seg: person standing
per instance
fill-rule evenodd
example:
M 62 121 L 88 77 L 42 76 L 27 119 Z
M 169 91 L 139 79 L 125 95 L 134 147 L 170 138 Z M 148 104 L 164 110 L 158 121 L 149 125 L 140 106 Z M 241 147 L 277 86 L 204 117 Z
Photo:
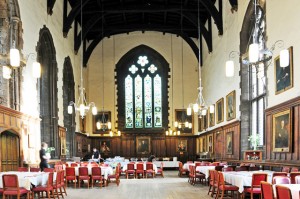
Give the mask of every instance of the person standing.
M 93 153 L 92 158 L 94 161 L 99 162 L 100 158 L 101 158 L 100 155 L 99 151 L 94 147 L 93 149 Z
M 42 172 L 44 169 L 45 168 L 49 168 L 48 162 L 49 158 L 49 157 L 46 156 L 46 151 L 48 147 L 48 144 L 44 142 L 42 142 L 41 145 L 41 150 L 39 152 L 41 162 L 40 163 L 40 168 Z

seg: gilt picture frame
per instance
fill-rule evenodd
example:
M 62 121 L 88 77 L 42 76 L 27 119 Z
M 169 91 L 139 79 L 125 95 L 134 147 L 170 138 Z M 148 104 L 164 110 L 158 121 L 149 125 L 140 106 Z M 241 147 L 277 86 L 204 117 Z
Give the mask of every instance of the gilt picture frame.
M 226 143 L 225 141 L 226 145 L 226 154 L 231 155 L 233 154 L 233 132 L 231 131 L 232 132 L 227 132 L 226 135 Z
M 216 103 L 216 123 L 218 124 L 224 121 L 224 98 L 219 99 Z
M 150 136 L 137 136 L 136 139 L 136 150 L 137 154 L 150 154 L 151 150 L 151 140 Z
M 236 118 L 236 94 L 235 90 L 231 92 L 226 96 L 226 120 L 229 121 L 235 118 Z

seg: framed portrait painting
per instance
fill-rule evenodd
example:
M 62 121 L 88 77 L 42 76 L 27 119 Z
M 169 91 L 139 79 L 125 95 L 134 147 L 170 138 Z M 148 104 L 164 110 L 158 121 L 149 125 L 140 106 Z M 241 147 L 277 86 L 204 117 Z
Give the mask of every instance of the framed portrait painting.
M 137 154 L 149 154 L 151 150 L 151 140 L 150 136 L 141 136 L 136 138 L 136 148 Z
M 213 127 L 215 124 L 215 111 L 212 111 L 209 107 L 209 127 Z M 215 110 L 215 105 L 210 105 L 213 106 L 213 110 Z
M 100 153 L 105 153 L 106 154 L 111 152 L 111 141 L 109 140 L 104 140 L 100 141 Z
M 226 117 L 227 121 L 234 119 L 236 116 L 236 97 L 235 90 L 231 92 L 226 96 Z
M 177 148 L 177 152 L 187 152 L 187 139 L 178 139 L 177 142 L 177 146 L 176 144 Z
M 275 74 L 275 93 L 276 95 L 285 91 L 293 87 L 293 47 L 289 47 L 291 48 L 288 48 L 289 54 L 289 65 L 285 67 L 281 67 L 280 64 L 280 56 L 277 56 L 274 61 L 275 69 L 274 68 Z
M 111 112 L 109 111 L 100 111 L 102 112 L 98 112 L 97 115 L 93 115 L 93 133 L 96 134 L 107 133 L 109 132 L 108 125 L 108 121 L 111 121 Z
M 274 114 L 272 120 L 273 118 L 273 130 L 272 134 L 273 136 L 273 152 L 291 152 L 292 140 L 292 129 L 291 120 L 292 122 L 291 114 L 291 110 L 289 109 L 284 111 Z
M 224 120 L 224 98 L 219 99 L 216 103 L 216 120 L 217 124 L 223 122 Z
M 227 132 L 226 135 L 226 154 L 233 154 L 233 132 Z
M 211 134 L 207 136 L 207 140 L 208 152 L 213 153 L 213 149 L 214 147 L 213 142 L 214 144 L 213 139 L 213 134 Z

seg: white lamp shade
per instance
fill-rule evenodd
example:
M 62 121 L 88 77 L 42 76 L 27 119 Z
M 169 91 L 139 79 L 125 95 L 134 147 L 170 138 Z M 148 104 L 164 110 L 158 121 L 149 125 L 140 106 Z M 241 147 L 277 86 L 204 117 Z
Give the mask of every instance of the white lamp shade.
M 40 78 L 41 74 L 41 66 L 39 62 L 33 62 L 32 69 L 32 74 L 34 78 Z
M 234 62 L 232 60 L 228 60 L 227 62 L 226 60 L 226 77 L 233 77 L 234 75 Z
M 167 130 L 165 133 L 167 137 L 169 133 L 169 132 Z
M 20 65 L 20 54 L 18 49 L 10 49 L 10 65 L 14 67 L 19 67 Z
M 188 107 L 187 110 L 187 114 L 189 117 L 192 113 L 192 111 L 191 107 Z
M 282 50 L 280 52 L 280 67 L 285 67 L 289 66 L 289 51 L 286 49 Z
M 192 127 L 192 122 L 191 124 L 190 122 L 188 127 L 191 129 Z
M 107 125 L 108 129 L 111 129 L 111 125 L 112 126 L 110 121 L 109 123 L 108 121 Z
M 177 135 L 180 135 L 180 131 L 177 131 Z
M 101 127 L 101 124 L 98 120 L 98 122 L 96 122 L 96 127 L 98 131 Z
M 97 108 L 98 107 L 94 106 L 92 108 L 92 113 L 93 115 L 97 115 Z
M 121 136 L 121 131 L 116 132 L 118 133 L 118 136 Z
M 249 50 L 249 61 L 253 63 L 253 62 L 257 62 L 259 59 L 259 45 L 256 43 L 252 43 L 251 45 L 250 43 Z
M 178 127 L 178 122 L 176 120 L 174 123 L 174 127 L 178 128 L 176 127 Z
M 205 109 L 203 109 L 201 113 L 204 117 L 207 113 L 207 110 Z
M 84 104 L 80 104 L 79 108 L 80 116 L 85 116 L 85 105 Z
M 210 105 L 210 113 L 214 113 L 215 109 L 214 105 Z
M 182 124 L 180 124 L 179 123 L 178 128 L 181 128 L 182 126 Z
M 73 112 L 73 107 L 74 106 L 70 105 L 68 107 L 68 114 L 72 114 Z
M 8 79 L 12 78 L 11 77 L 11 72 L 12 72 L 11 68 L 10 68 L 7 66 L 3 66 L 2 70 L 3 74 L 3 78 Z
M 199 107 L 197 103 L 195 104 L 193 104 L 193 110 L 196 114 L 198 111 Z
M 110 133 L 109 133 L 111 137 L 113 136 L 113 132 L 111 130 Z
M 187 120 L 185 123 L 185 127 L 188 128 L 189 124 L 189 122 Z

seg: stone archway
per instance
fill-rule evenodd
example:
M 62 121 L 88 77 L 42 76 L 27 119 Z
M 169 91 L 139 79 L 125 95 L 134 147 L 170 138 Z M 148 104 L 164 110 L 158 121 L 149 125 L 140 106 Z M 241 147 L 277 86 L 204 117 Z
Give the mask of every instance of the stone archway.
M 48 28 L 45 25 L 40 31 L 39 36 L 39 40 L 37 46 L 38 61 L 41 63 L 42 69 L 41 67 L 42 72 L 39 84 L 40 113 L 41 123 L 41 141 L 48 143 L 48 145 L 52 147 L 59 148 L 58 129 L 58 123 L 57 86 L 57 73 L 58 73 L 56 57 L 56 52 L 52 36 Z M 60 151 L 55 151 L 55 157 L 58 157 Z
M 67 151 L 67 156 L 70 157 L 74 156 L 76 154 L 75 149 L 76 149 L 74 140 L 76 123 L 75 125 L 75 114 L 68 114 L 68 106 L 70 101 L 75 101 L 75 86 L 73 70 L 72 65 L 70 58 L 71 57 L 66 57 L 64 62 L 63 75 L 63 107 L 64 123 L 64 127 L 67 129 L 66 146 L 69 152 L 69 154 Z

